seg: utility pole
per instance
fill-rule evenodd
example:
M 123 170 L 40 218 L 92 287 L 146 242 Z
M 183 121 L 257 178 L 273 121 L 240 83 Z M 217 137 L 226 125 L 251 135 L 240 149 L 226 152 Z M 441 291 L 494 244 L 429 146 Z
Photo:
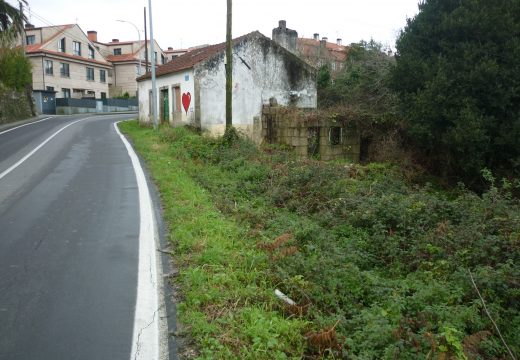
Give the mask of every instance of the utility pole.
M 26 36 L 24 19 L 23 6 L 23 4 L 21 0 L 19 3 L 19 7 L 21 26 L 22 28 L 20 32 L 22 47 L 22 48 L 24 51 L 24 56 L 25 54 Z
M 227 20 L 226 43 L 226 104 L 226 131 L 233 126 L 232 121 L 232 71 L 233 67 L 232 60 L 233 60 L 232 55 L 232 0 L 227 0 Z
M 158 129 L 157 118 L 157 97 L 156 82 L 155 63 L 156 59 L 154 45 L 153 29 L 152 14 L 152 9 L 151 0 L 148 0 L 149 6 L 149 11 L 150 33 L 151 59 L 152 93 L 152 117 L 154 129 Z
M 144 22 L 145 40 L 145 73 L 147 73 L 149 72 L 148 61 L 148 51 L 147 36 L 147 32 L 146 13 L 146 7 L 144 7 Z

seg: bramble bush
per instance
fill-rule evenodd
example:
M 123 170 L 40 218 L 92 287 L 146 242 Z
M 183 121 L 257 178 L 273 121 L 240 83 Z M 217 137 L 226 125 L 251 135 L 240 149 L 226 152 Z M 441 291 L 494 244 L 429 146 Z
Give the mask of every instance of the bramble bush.
M 505 358 L 507 354 L 469 278 L 468 269 L 472 273 L 492 315 L 513 352 L 520 353 L 520 266 L 520 203 L 510 194 L 519 184 L 505 181 L 500 185 L 487 170 L 483 177 L 488 181 L 489 189 L 480 196 L 461 186 L 445 190 L 431 184 L 412 184 L 396 166 L 382 164 L 358 165 L 294 159 L 289 153 L 273 147 L 258 150 L 248 141 L 240 140 L 230 144 L 198 136 L 181 129 L 166 129 L 162 138 L 186 164 L 187 171 L 209 192 L 221 211 L 249 230 L 249 240 L 271 250 L 271 275 L 281 290 L 307 309 L 302 315 L 313 323 L 314 330 L 329 328 L 339 320 L 337 329 L 343 350 L 330 350 L 336 357 L 347 356 L 352 359 Z M 272 240 L 284 234 L 289 238 L 283 248 Z M 309 349 L 308 356 L 320 356 Z

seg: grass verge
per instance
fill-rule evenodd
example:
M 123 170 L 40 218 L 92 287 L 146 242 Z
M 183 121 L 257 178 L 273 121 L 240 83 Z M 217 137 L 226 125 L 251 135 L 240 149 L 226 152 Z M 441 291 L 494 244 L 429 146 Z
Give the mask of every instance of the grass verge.
M 160 191 L 164 220 L 168 227 L 168 234 L 180 272 L 177 281 L 182 293 L 182 302 L 178 304 L 180 322 L 195 341 L 201 359 L 274 359 L 301 358 L 304 350 L 304 339 L 302 334 L 307 322 L 295 318 L 289 319 L 278 313 L 274 294 L 274 286 L 268 274 L 268 259 L 265 253 L 257 249 L 254 243 L 248 241 L 244 230 L 233 221 L 225 217 L 214 205 L 207 191 L 197 184 L 184 169 L 190 165 L 178 157 L 175 149 L 168 146 L 161 138 L 160 133 L 151 129 L 139 127 L 137 122 L 119 123 L 120 128 L 132 141 L 133 145 L 145 162 Z

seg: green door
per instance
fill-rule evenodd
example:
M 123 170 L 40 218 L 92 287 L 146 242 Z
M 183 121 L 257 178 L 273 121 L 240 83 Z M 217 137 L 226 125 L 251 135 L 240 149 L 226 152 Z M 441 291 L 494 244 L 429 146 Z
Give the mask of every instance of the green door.
M 163 97 L 163 118 L 162 120 L 167 122 L 168 120 L 169 122 L 169 106 L 168 97 L 167 95 Z

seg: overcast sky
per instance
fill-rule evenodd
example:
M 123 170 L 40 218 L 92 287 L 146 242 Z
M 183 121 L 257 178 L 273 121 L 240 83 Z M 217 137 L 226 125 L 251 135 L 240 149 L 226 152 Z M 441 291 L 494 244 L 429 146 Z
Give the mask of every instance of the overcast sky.
M 287 20 L 287 27 L 298 31 L 299 37 L 311 37 L 315 33 L 328 37 L 330 42 L 342 37 L 344 44 L 373 39 L 393 47 L 398 33 L 406 25 L 406 19 L 415 16 L 418 11 L 417 0 L 233 0 L 233 37 L 239 36 L 257 30 L 270 38 L 272 29 L 278 25 L 278 21 L 282 19 Z M 28 0 L 30 11 L 29 15 L 34 26 L 42 26 L 78 23 L 84 31 L 96 30 L 100 41 L 105 42 L 117 37 L 120 41 L 137 39 L 137 31 L 129 24 L 115 22 L 118 18 L 134 23 L 142 32 L 143 28 L 143 8 L 148 6 L 148 0 Z M 180 48 L 203 44 L 212 44 L 225 41 L 226 7 L 226 0 L 152 0 L 154 38 L 164 50 L 168 47 Z M 17 4 L 16 0 L 7 0 L 12 4 Z

